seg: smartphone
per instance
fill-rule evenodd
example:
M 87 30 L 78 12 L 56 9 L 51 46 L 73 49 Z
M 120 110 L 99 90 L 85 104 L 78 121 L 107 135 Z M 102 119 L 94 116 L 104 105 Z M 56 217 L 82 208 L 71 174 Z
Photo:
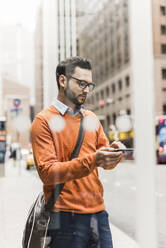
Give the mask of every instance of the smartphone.
M 134 148 L 121 148 L 123 149 L 119 148 L 115 148 L 114 151 L 119 152 L 119 151 L 126 152 L 134 152 Z

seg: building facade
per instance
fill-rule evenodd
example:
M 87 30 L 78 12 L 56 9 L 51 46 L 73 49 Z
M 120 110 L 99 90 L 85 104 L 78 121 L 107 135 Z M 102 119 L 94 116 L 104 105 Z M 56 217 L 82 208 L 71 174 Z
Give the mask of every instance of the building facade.
M 33 51 L 34 53 L 33 45 L 33 41 L 31 32 L 29 31 L 20 24 L 16 24 L 18 25 L 13 25 L 0 27 L 1 37 L 1 70 L 2 74 L 13 79 L 15 81 L 19 82 L 19 83 L 28 87 L 31 89 L 31 104 L 33 104 L 33 96 L 34 74 L 34 64 Z
M 36 34 L 36 50 L 38 54 L 34 63 L 39 64 L 39 68 L 36 64 L 35 72 L 38 77 L 36 80 L 36 90 L 38 89 L 39 95 L 40 93 L 40 101 L 43 101 L 43 103 L 37 103 L 41 105 L 35 108 L 38 110 L 35 113 L 40 111 L 43 105 L 45 107 L 51 104 L 53 98 L 57 96 L 58 91 L 57 86 L 55 72 L 56 67 L 59 62 L 67 57 L 74 56 L 76 55 L 76 13 L 75 0 L 48 0 L 50 1 L 44 0 L 41 7 L 41 11 L 39 11 L 38 21 L 36 26 L 36 30 L 38 30 Z M 39 99 L 36 96 L 36 100 Z
M 154 66 L 155 86 L 155 90 L 156 102 L 155 100 L 156 108 L 156 115 L 166 115 L 166 0 L 152 0 L 153 14 L 153 37 L 154 57 Z
M 128 2 L 128 1 L 124 0 L 119 1 L 107 1 L 99 12 L 91 20 L 89 24 L 93 29 L 91 27 L 91 32 L 87 32 L 88 25 L 80 35 L 79 39 L 80 41 L 80 55 L 91 58 L 93 66 L 93 73 L 94 77 L 93 80 L 96 84 L 96 89 L 89 97 L 87 100 L 87 107 L 89 107 L 94 111 L 95 111 L 102 123 L 105 130 L 108 130 L 110 124 L 114 124 L 117 116 L 122 108 L 126 110 L 128 114 L 132 114 L 131 101 L 130 67 L 130 55 L 129 32 Z
M 5 76 L 2 79 L 3 102 L 3 114 L 6 118 L 6 123 L 7 133 L 10 143 L 9 141 L 10 144 L 15 143 L 19 143 L 21 146 L 21 148 L 28 148 L 28 146 L 30 142 L 30 134 L 29 130 L 30 126 L 30 89 L 27 87 L 22 85 L 17 82 L 12 80 Z
M 34 51 L 35 57 L 34 55 L 35 65 L 35 70 L 34 68 L 35 74 L 35 107 L 34 109 L 35 115 L 41 111 L 42 108 L 43 110 L 44 105 L 44 101 L 43 82 L 43 12 L 41 6 L 40 6 L 38 10 L 37 18 L 36 22 L 36 26 L 34 38 L 34 45 L 35 49 Z
M 134 116 L 133 109 L 132 76 L 132 71 L 130 63 L 130 43 L 129 0 L 108 0 L 104 5 L 100 11 L 92 18 L 87 26 L 79 36 L 79 54 L 92 59 L 94 80 L 96 83 L 96 88 L 94 92 L 90 94 L 87 100 L 87 107 L 91 108 L 99 117 L 105 130 L 108 131 L 110 124 L 115 124 L 115 120 L 121 110 L 125 110 L 129 116 Z M 166 11 L 166 0 L 152 0 L 152 8 L 153 36 L 154 58 L 155 90 L 155 114 L 158 115 L 166 114 L 166 17 L 165 19 Z M 91 32 L 87 32 L 90 28 Z

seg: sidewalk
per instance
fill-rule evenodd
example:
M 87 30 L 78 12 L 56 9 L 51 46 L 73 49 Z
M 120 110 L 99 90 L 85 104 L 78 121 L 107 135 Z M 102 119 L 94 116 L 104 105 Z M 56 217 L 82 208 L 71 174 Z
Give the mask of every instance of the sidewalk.
M 12 161 L 9 160 L 6 166 L 6 170 L 5 177 L 0 179 L 0 194 L 1 198 L 0 211 L 0 248 L 21 248 L 21 240 L 26 218 L 30 207 L 33 202 L 40 191 L 42 191 L 42 185 L 40 181 L 36 175 L 36 171 L 30 172 L 25 170 L 25 166 L 23 161 L 19 164 L 14 167 Z M 114 248 L 137 248 L 137 244 L 124 233 L 117 228 L 111 224 L 111 228 L 113 236 Z
M 114 248 L 139 248 L 139 247 L 136 242 L 132 239 L 119 229 L 110 223 L 111 230 L 112 232 L 113 240 Z

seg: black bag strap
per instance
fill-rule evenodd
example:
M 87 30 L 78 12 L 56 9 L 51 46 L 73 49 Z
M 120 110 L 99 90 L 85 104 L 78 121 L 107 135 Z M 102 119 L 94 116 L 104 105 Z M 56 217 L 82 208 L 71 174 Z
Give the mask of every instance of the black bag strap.
M 80 125 L 77 141 L 74 149 L 70 157 L 70 160 L 72 160 L 72 159 L 77 157 L 80 151 L 81 146 L 84 138 L 85 132 L 85 128 L 84 130 L 83 123 L 84 115 L 82 111 L 80 111 L 81 117 Z M 56 186 L 53 190 L 52 194 L 49 200 L 48 199 L 48 203 L 45 206 L 46 210 L 51 211 L 54 205 L 54 204 L 56 201 L 64 186 L 64 182 L 63 184 L 60 184 L 56 185 Z

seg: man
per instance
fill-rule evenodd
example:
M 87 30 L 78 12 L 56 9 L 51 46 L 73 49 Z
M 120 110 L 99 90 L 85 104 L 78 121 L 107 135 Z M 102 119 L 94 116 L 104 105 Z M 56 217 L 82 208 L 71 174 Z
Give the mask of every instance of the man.
M 86 110 L 82 107 L 86 99 L 88 93 L 93 89 L 95 85 L 92 81 L 92 72 L 90 62 L 86 59 L 79 57 L 73 57 L 61 62 L 57 67 L 56 72 L 56 77 L 59 91 L 58 96 L 51 106 L 43 110 L 36 116 L 31 129 L 32 143 L 35 161 L 39 175 L 45 187 L 43 187 L 46 201 L 48 201 L 53 189 L 58 184 L 65 183 L 64 187 L 57 200 L 52 211 L 49 227 L 49 235 L 52 239 L 48 247 L 55 248 L 86 248 L 90 247 L 90 240 L 93 244 L 93 232 L 98 240 L 98 244 L 94 247 L 107 248 L 113 248 L 111 233 L 109 226 L 108 215 L 105 209 L 103 198 L 103 188 L 98 176 L 98 166 L 107 169 L 113 169 L 121 159 L 123 153 L 114 151 L 114 147 L 119 147 L 119 144 L 113 144 L 111 148 L 101 125 L 95 114 L 90 111 Z M 80 111 L 84 113 L 85 134 L 78 158 L 68 161 L 76 143 L 80 125 L 81 116 Z

